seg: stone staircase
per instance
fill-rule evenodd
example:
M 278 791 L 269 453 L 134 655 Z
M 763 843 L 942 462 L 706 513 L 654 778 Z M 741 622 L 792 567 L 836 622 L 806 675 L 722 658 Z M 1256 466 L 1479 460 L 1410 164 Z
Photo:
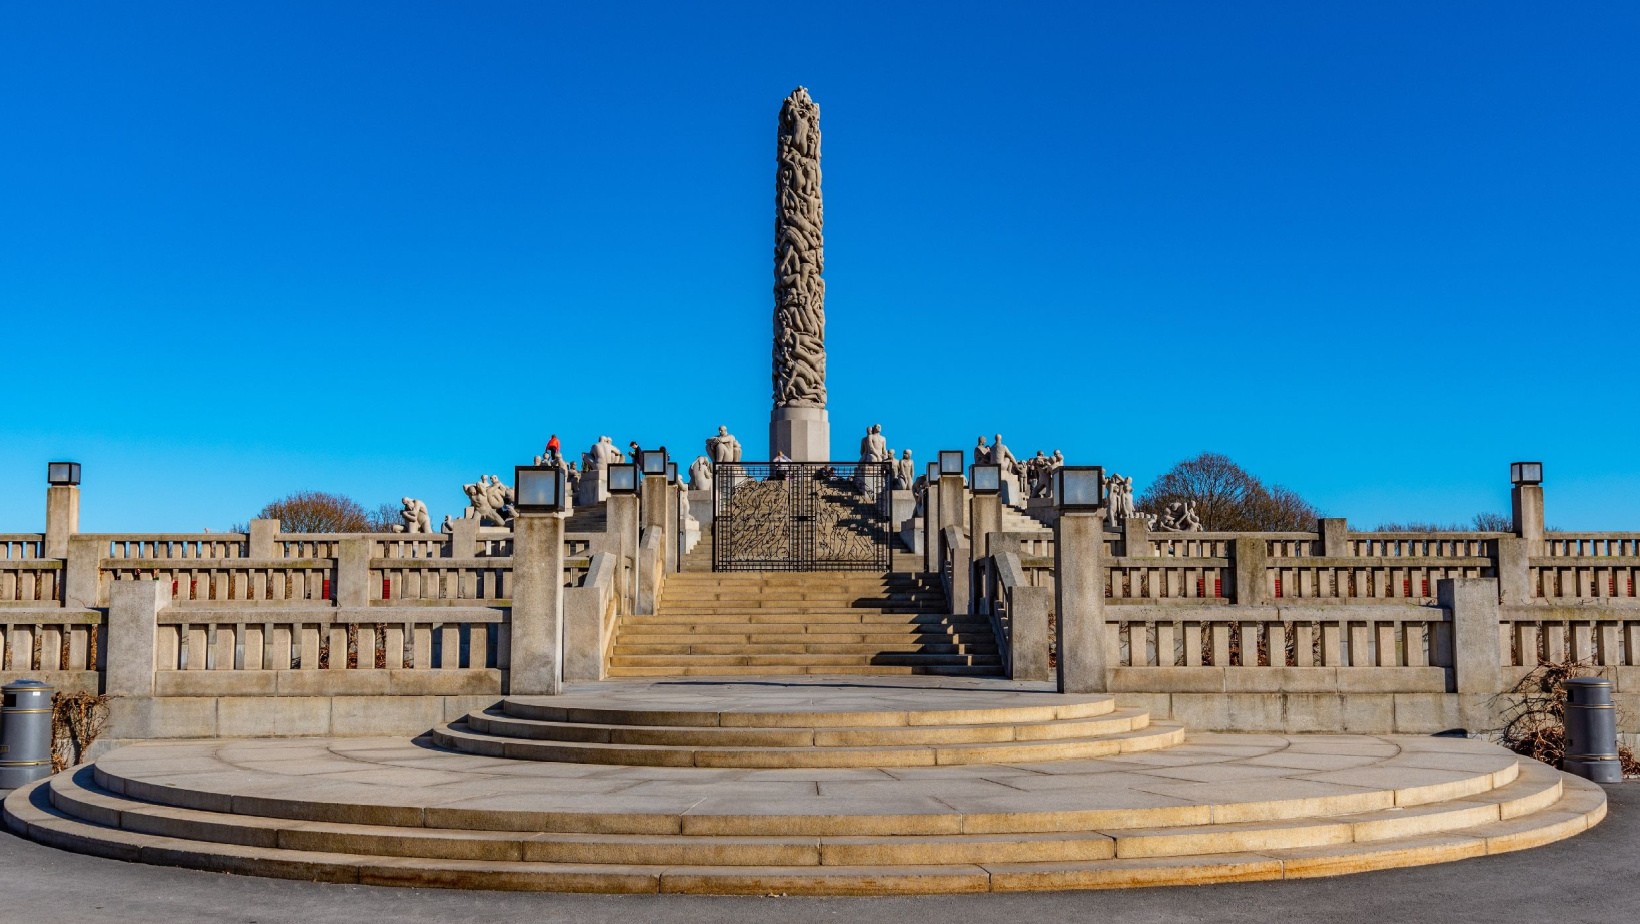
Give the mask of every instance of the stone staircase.
M 1309 877 L 1448 861 L 1532 847 L 1575 835 L 1604 817 L 1606 795 L 1599 787 L 1483 743 L 1466 739 L 1327 735 L 1198 735 L 1115 708 L 1108 697 L 1013 692 L 959 678 L 937 688 L 892 687 L 858 677 L 716 684 L 608 682 L 553 698 L 518 698 L 444 729 L 442 740 L 471 753 L 448 753 L 430 738 L 167 741 L 134 745 L 12 793 L 3 807 L 9 829 L 62 849 L 131 861 L 285 878 L 399 886 L 550 891 L 749 894 L 900 894 L 1109 888 Z
M 986 617 L 950 613 L 941 587 L 933 576 L 903 572 L 714 572 L 700 569 L 701 558 L 710 563 L 711 548 L 703 538 L 702 545 L 684 559 L 684 571 L 669 576 L 655 614 L 622 616 L 618 625 L 609 663 L 610 677 L 781 675 L 808 674 L 940 674 L 995 675 L 1002 670 L 995 637 Z
M 1022 506 L 1010 504 L 1003 504 L 1001 511 L 1001 524 L 1003 532 L 1032 532 L 1051 528 L 1051 526 L 1031 514 Z

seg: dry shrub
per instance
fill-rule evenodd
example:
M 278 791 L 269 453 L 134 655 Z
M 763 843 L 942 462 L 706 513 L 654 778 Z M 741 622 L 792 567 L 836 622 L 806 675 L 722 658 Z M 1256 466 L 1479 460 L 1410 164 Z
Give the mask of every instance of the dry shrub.
M 1598 675 L 1598 668 L 1586 662 L 1570 660 L 1542 663 L 1504 695 L 1512 701 L 1505 713 L 1505 725 L 1501 732 L 1501 744 L 1515 752 L 1557 768 L 1562 766 L 1566 743 L 1565 713 L 1567 698 L 1564 684 L 1568 679 Z M 1640 777 L 1640 764 L 1630 747 L 1618 746 L 1618 754 L 1625 778 Z
M 83 691 L 75 692 L 56 692 L 53 697 L 52 722 L 52 773 L 58 773 L 81 762 L 83 756 L 104 730 L 108 719 L 108 696 Z

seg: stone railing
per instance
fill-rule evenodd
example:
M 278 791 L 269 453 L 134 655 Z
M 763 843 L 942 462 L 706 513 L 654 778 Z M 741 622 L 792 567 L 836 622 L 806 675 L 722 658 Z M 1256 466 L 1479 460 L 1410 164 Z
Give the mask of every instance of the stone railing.
M 203 609 L 172 607 L 156 615 L 154 693 L 160 696 L 257 695 L 409 695 L 499 694 L 507 618 L 503 610 L 480 607 L 431 611 L 425 616 L 380 610 L 274 611 L 259 608 Z
M 103 613 L 95 610 L 13 608 L 0 610 L 0 683 L 26 678 L 43 680 L 59 689 L 96 692 L 99 685 L 99 672 L 107 658 Z

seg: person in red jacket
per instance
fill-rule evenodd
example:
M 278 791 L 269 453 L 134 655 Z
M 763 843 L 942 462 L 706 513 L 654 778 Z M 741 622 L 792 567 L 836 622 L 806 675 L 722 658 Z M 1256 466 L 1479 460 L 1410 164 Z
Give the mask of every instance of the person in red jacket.
M 547 464 L 557 466 L 561 457 L 560 452 L 560 442 L 556 434 L 551 434 L 545 448 L 545 453 Z

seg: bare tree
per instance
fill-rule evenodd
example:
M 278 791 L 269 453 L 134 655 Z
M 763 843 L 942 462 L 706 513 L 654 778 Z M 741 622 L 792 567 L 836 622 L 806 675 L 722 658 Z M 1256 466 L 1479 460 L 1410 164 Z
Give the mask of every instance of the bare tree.
M 285 532 L 342 533 L 375 531 L 371 517 L 357 501 L 342 495 L 318 491 L 299 491 L 265 505 L 257 516 L 261 518 L 275 518 L 281 521 L 280 529 Z
M 1267 486 L 1223 454 L 1203 453 L 1197 457 L 1182 461 L 1154 481 L 1141 495 L 1138 506 L 1157 513 L 1173 502 L 1192 504 L 1205 529 L 1212 531 L 1298 531 L 1315 529 L 1319 511 L 1296 492 L 1278 485 Z
M 1381 523 L 1373 529 L 1377 532 L 1401 532 L 1416 533 L 1439 532 L 1512 532 L 1514 528 L 1512 516 L 1504 514 L 1483 512 L 1475 515 L 1469 524 L 1453 522 L 1444 524 L 1432 521 L 1394 521 Z

